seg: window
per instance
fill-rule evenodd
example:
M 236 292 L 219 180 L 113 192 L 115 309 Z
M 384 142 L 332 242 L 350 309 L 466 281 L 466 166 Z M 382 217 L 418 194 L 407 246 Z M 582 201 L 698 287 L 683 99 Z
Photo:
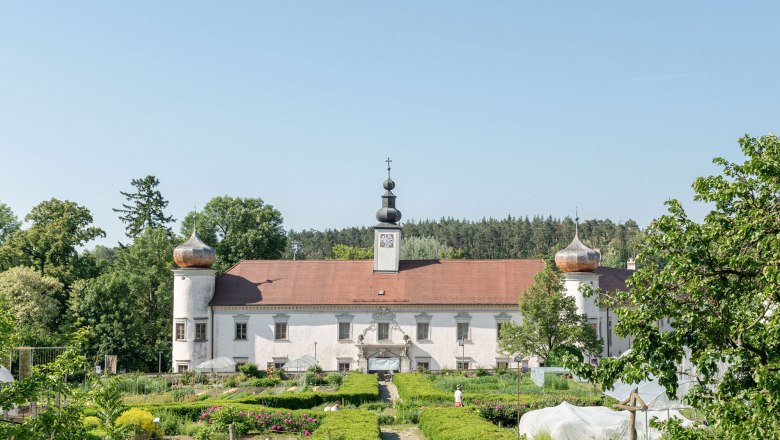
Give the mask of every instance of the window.
M 458 361 L 457 364 L 457 369 L 460 370 L 468 370 L 469 368 L 469 362 L 467 361 Z
M 507 361 L 497 361 L 496 364 L 496 369 L 508 369 L 509 367 L 509 362 Z
M 465 341 L 469 340 L 469 323 L 457 323 L 457 340 L 461 340 L 461 339 Z
M 339 340 L 347 340 L 351 338 L 350 331 L 351 324 L 348 322 L 339 322 L 338 327 L 338 336 Z
M 345 372 L 349 372 L 350 370 L 351 363 L 346 361 L 339 361 L 338 364 L 338 371 L 343 373 Z
M 238 340 L 246 340 L 247 338 L 247 323 L 236 323 L 235 326 L 235 339 Z
M 497 340 L 500 339 L 501 335 L 501 331 L 503 323 L 504 322 L 501 322 L 497 323 Z
M 286 340 L 288 339 L 287 330 L 287 324 L 286 322 L 280 323 L 282 322 L 279 322 L 275 323 L 275 340 Z
M 417 371 L 420 372 L 426 372 L 430 370 L 430 362 L 427 361 L 423 362 L 418 361 L 417 364 Z
M 418 322 L 417 325 L 417 340 L 428 340 L 429 338 L 429 334 L 430 324 L 428 323 Z
M 181 322 L 177 323 L 176 324 L 176 340 L 179 341 L 184 341 L 186 340 L 185 323 Z
M 377 340 L 382 341 L 388 340 L 389 338 L 389 323 L 378 323 L 377 328 Z
M 206 323 L 196 323 L 195 326 L 195 340 L 198 341 L 206 341 Z
M 180 373 L 186 373 L 188 370 L 188 364 L 178 364 L 177 367 L 177 371 Z
M 286 363 L 286 361 L 274 361 L 274 363 L 273 364 L 275 369 L 282 369 Z

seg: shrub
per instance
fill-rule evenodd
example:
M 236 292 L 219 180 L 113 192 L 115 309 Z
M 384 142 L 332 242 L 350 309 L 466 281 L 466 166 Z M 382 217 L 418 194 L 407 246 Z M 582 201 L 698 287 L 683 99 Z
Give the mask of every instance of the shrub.
M 395 418 L 392 414 L 380 413 L 378 415 L 377 413 L 377 418 L 379 425 L 390 425 L 395 424 Z
M 341 410 L 334 412 L 328 413 L 318 429 L 314 432 L 313 439 L 344 440 L 380 440 L 380 429 L 377 415 L 371 412 L 359 410 Z
M 326 377 L 326 382 L 330 385 L 335 386 L 339 386 L 343 383 L 343 378 L 341 374 L 336 372 L 330 372 Z
M 157 438 L 161 436 L 160 430 L 153 422 L 154 418 L 150 412 L 139 408 L 131 408 L 118 417 L 115 422 L 116 426 L 125 429 L 127 433 L 134 437 L 148 437 Z
M 406 401 L 413 400 L 417 400 L 434 403 L 435 402 L 446 402 L 450 401 L 454 398 L 450 393 L 446 393 L 435 386 L 425 375 L 410 373 L 400 373 L 394 375 L 393 381 L 397 388 L 401 399 Z
M 384 402 L 370 402 L 359 405 L 359 409 L 371 411 L 383 411 L 383 410 L 391 407 L 390 403 Z
M 489 374 L 489 373 L 486 369 L 482 367 L 478 367 L 475 371 L 475 375 L 478 377 L 488 376 Z
M 566 377 L 556 374 L 548 374 L 550 373 L 544 375 L 544 390 L 569 390 L 569 383 Z
M 262 409 L 245 411 L 236 407 L 211 407 L 201 415 L 202 420 L 208 428 L 201 431 L 197 437 L 208 440 L 214 433 L 223 433 L 228 431 L 228 425 L 233 424 L 237 434 L 246 434 L 251 431 L 264 432 L 273 432 L 299 434 L 308 437 L 319 425 L 320 421 L 317 416 L 306 413 L 296 413 L 285 411 L 271 411 Z
M 420 416 L 419 427 L 428 440 L 464 440 L 481 439 L 502 440 L 515 440 L 514 432 L 504 430 L 483 419 L 478 415 L 464 408 L 438 408 L 432 407 L 424 410 Z
M 421 410 L 418 406 L 412 403 L 402 402 L 396 403 L 396 420 L 400 423 L 418 424 L 419 418 Z
M 231 388 L 237 387 L 243 382 L 247 380 L 247 376 L 242 373 L 237 373 L 226 377 L 223 382 L 224 386 Z
M 257 365 L 251 362 L 244 364 L 239 367 L 239 371 L 247 377 L 254 378 L 264 378 L 267 376 L 267 372 L 263 370 L 258 369 Z
M 99 418 L 94 416 L 86 416 L 88 417 L 84 417 L 83 422 L 84 426 L 87 430 L 91 430 L 97 428 L 101 426 L 101 422 Z
M 282 381 L 277 377 L 263 377 L 250 379 L 246 382 L 246 386 L 255 387 L 269 387 L 274 386 L 280 383 Z
M 315 374 L 321 374 L 323 371 L 321 366 L 317 364 L 315 364 L 307 369 L 307 372 L 311 372 Z

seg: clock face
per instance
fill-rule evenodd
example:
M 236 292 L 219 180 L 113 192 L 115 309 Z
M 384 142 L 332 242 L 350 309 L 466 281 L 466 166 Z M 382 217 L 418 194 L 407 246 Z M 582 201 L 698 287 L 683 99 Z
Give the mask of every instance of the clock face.
M 380 247 L 387 248 L 392 248 L 394 245 L 394 236 L 391 234 L 380 234 L 379 237 Z

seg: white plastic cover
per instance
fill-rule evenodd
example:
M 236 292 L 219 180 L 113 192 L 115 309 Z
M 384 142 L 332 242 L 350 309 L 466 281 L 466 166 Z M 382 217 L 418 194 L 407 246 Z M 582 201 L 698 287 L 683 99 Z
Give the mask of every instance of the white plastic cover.
M 0 366 L 0 383 L 5 383 L 14 381 L 13 375 L 12 375 L 10 371 L 3 366 Z
M 525 435 L 529 438 L 544 432 L 549 433 L 554 440 L 610 440 L 627 439 L 628 411 L 616 411 L 603 406 L 595 407 L 578 407 L 564 402 L 559 405 L 529 412 L 523 415 L 520 421 L 519 429 L 521 435 Z M 660 439 L 662 434 L 652 429 L 646 436 L 644 412 L 637 412 L 636 425 L 638 439 Z M 686 420 L 677 410 L 650 412 L 650 418 L 655 417 L 663 421 L 669 416 Z M 684 426 L 691 425 L 689 420 Z
M 368 370 L 373 371 L 400 371 L 400 358 L 368 358 Z
M 639 383 L 627 384 L 617 381 L 611 390 L 605 392 L 605 394 L 618 400 L 622 401 L 628 398 L 633 389 L 638 388 L 638 393 L 650 410 L 655 411 L 673 409 L 688 408 L 689 406 L 684 404 L 680 401 L 684 394 L 681 390 L 688 388 L 683 386 L 688 384 L 689 381 L 679 381 L 678 395 L 673 398 L 667 396 L 665 387 L 659 384 L 658 379 L 651 379 Z
M 557 367 L 535 367 L 531 369 L 531 378 L 535 385 L 541 387 L 545 386 L 544 385 L 545 374 L 549 373 L 552 374 L 566 375 L 570 374 L 570 370 L 565 368 Z

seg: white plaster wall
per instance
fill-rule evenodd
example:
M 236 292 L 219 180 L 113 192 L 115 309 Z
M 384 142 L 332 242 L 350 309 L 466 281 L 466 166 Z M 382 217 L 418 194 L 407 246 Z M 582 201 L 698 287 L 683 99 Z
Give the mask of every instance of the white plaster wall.
M 225 356 L 233 358 L 246 358 L 262 367 L 278 358 L 297 359 L 304 355 L 314 356 L 316 342 L 316 356 L 324 370 L 337 370 L 339 360 L 352 359 L 351 369 L 357 369 L 358 351 L 356 347 L 357 337 L 371 325 L 372 315 L 378 310 L 335 310 L 324 312 L 303 313 L 293 310 L 282 310 L 266 311 L 217 309 L 214 313 L 215 336 L 214 357 Z M 412 342 L 408 352 L 412 369 L 416 368 L 416 361 L 420 358 L 429 358 L 431 369 L 454 368 L 464 352 L 456 340 L 456 316 L 459 310 L 437 311 L 421 309 L 412 311 L 391 310 L 396 314 L 396 322 L 401 329 L 391 329 L 390 343 L 403 343 L 404 333 L 410 336 Z M 516 321 L 520 318 L 516 307 L 486 311 L 470 312 L 470 340 L 465 343 L 465 359 L 470 362 L 470 368 L 482 367 L 493 368 L 498 358 L 505 359 L 509 357 L 498 353 L 496 315 L 504 313 Z M 416 341 L 416 315 L 424 312 L 431 316 L 429 341 Z M 288 314 L 288 341 L 274 341 L 274 314 Z M 350 341 L 338 341 L 338 320 L 335 316 L 343 313 L 353 315 Z M 248 316 L 246 341 L 235 340 L 235 316 Z M 376 331 L 368 331 L 364 339 L 365 344 L 376 344 Z
M 375 253 L 374 262 L 374 271 L 393 271 L 397 272 L 399 268 L 401 241 L 401 233 L 400 229 L 385 229 L 375 228 L 374 253 Z M 394 238 L 394 246 L 390 248 L 381 247 L 379 241 L 380 234 L 391 234 Z
M 567 273 L 563 273 L 564 283 L 564 288 L 567 295 L 574 297 L 577 305 L 577 310 L 580 314 L 584 313 L 591 317 L 598 316 L 599 311 L 595 303 L 595 296 L 586 298 L 579 291 L 580 285 L 585 283 L 589 284 L 596 290 L 599 286 L 599 279 L 600 275 L 594 273 L 584 272 L 571 272 Z
M 213 297 L 215 281 L 215 270 L 207 269 L 177 269 L 172 271 L 174 275 L 172 352 L 173 371 L 178 372 L 178 364 L 188 364 L 190 368 L 204 361 L 211 359 L 210 352 L 211 325 L 209 320 L 210 314 L 209 303 Z M 195 342 L 195 326 L 196 322 L 206 322 L 206 341 L 200 342 Z M 177 322 L 185 322 L 186 341 L 176 341 L 176 326 Z M 197 318 L 207 318 L 201 321 Z

